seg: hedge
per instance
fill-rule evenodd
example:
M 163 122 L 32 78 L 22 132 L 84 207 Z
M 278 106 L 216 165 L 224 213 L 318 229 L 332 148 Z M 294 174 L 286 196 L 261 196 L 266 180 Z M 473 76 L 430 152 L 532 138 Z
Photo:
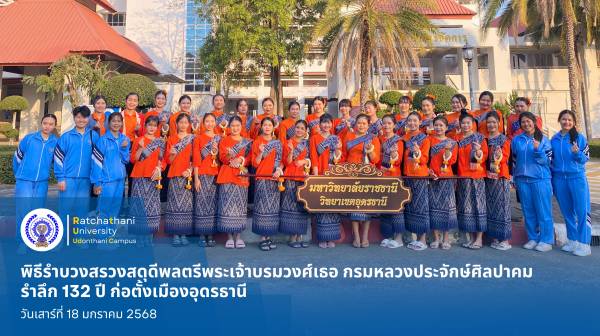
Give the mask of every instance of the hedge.
M 598 139 L 590 141 L 589 145 L 590 149 L 590 156 L 596 158 L 600 158 L 600 139 Z
M 423 87 L 416 92 L 413 98 L 413 104 L 419 111 L 421 108 L 421 101 L 429 95 L 434 95 L 436 104 L 435 111 L 437 113 L 451 111 L 451 97 L 457 93 L 455 89 L 449 86 L 441 84 L 431 84 Z
M 0 145 L 0 184 L 14 184 L 15 180 L 13 171 L 12 166 L 12 162 L 15 149 L 16 151 L 16 146 L 8 146 Z M 53 184 L 57 182 L 54 177 L 53 171 L 51 171 L 49 183 Z
M 155 83 L 146 76 L 135 74 L 123 74 L 112 77 L 100 92 L 106 97 L 108 106 L 113 107 L 124 107 L 127 94 L 134 92 L 139 95 L 139 107 L 147 107 L 152 105 L 154 100 L 154 95 L 157 90 Z
M 392 107 L 397 105 L 400 98 L 403 94 L 401 92 L 395 91 L 388 91 L 384 93 L 379 97 L 379 102 L 383 104 L 386 104 L 391 111 Z

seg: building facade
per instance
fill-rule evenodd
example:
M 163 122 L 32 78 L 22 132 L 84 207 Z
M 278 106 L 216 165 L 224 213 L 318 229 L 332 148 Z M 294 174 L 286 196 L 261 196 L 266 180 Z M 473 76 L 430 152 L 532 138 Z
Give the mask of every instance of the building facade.
M 468 64 L 463 60 L 462 49 L 466 42 L 476 48 L 476 56 L 471 65 L 474 72 L 473 88 L 476 96 L 484 90 L 493 91 L 497 101 L 503 101 L 513 90 L 532 99 L 532 112 L 540 115 L 548 132 L 552 134 L 559 129 L 557 118 L 559 112 L 569 106 L 569 91 L 567 69 L 558 46 L 545 46 L 538 48 L 522 37 L 498 38 L 493 28 L 485 35 L 481 32 L 477 1 L 438 0 L 438 8 L 426 14 L 445 36 L 440 38 L 422 55 L 419 69 L 412 69 L 413 79 L 409 90 L 413 92 L 423 85 L 435 83 L 450 85 L 467 96 L 469 92 Z M 193 97 L 194 110 L 200 114 L 211 110 L 210 99 L 215 90 L 201 73 L 197 51 L 211 30 L 211 25 L 198 15 L 198 5 L 195 0 L 104 0 L 115 10 L 107 10 L 106 6 L 97 5 L 97 13 L 119 33 L 137 44 L 152 60 L 155 67 L 162 75 L 172 75 L 182 79 L 186 83 L 156 83 L 159 87 L 168 89 L 170 108 L 175 109 L 177 100 L 183 93 Z M 283 94 L 285 100 L 296 100 L 307 106 L 316 95 L 341 99 L 355 96 L 357 88 L 353 80 L 346 80 L 339 75 L 340 71 L 327 72 L 326 55 L 316 50 L 308 54 L 305 61 L 294 73 L 283 77 Z M 589 101 L 590 118 L 594 137 L 600 137 L 600 58 L 592 47 L 585 51 L 584 73 Z M 264 74 L 253 80 L 248 80 L 231 89 L 226 110 L 233 110 L 237 99 L 244 98 L 249 100 L 251 110 L 259 113 L 262 99 L 269 96 L 270 88 L 269 74 Z M 374 85 L 378 94 L 395 89 L 387 74 L 383 73 L 374 77 Z M 335 102 L 328 105 L 329 111 L 336 111 Z

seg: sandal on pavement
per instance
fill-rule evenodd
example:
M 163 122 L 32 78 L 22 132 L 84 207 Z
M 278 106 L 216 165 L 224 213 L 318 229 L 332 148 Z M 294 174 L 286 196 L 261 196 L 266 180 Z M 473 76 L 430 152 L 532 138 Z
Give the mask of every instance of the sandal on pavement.
M 335 243 L 333 241 L 329 241 L 328 243 L 327 241 L 327 247 L 329 248 L 333 248 L 335 247 Z
M 240 239 L 239 239 L 235 241 L 235 248 L 240 249 L 246 248 L 244 247 L 246 246 L 244 241 Z
M 356 248 L 360 248 L 361 244 L 360 246 L 360 241 L 356 240 L 354 240 L 352 244 L 352 246 Z
M 369 243 L 367 240 L 366 242 L 362 242 L 360 246 L 362 248 L 367 248 L 369 247 Z
M 225 244 L 225 248 L 230 249 L 231 249 L 235 248 L 235 244 L 233 240 L 232 239 L 228 239 Z
M 388 243 L 389 244 L 391 240 L 387 238 L 385 239 L 383 239 L 380 244 L 381 247 L 388 247 Z
M 206 246 L 208 247 L 212 247 L 216 246 L 216 242 L 212 236 L 211 236 L 206 239 Z
M 304 248 L 308 248 L 310 244 L 306 241 L 301 241 L 300 244 L 301 242 L 301 247 Z
M 438 249 L 440 245 L 440 242 L 436 240 L 436 241 L 431 242 L 430 244 L 430 248 L 433 249 Z
M 270 242 L 269 244 L 268 240 L 264 240 L 259 243 L 259 247 L 261 251 L 270 251 Z
M 482 248 L 482 244 L 478 243 L 472 243 L 469 247 L 469 249 L 476 250 L 480 249 Z
M 472 242 L 468 241 L 470 242 L 463 243 L 461 246 L 465 248 L 471 248 Z
M 267 241 L 270 249 L 272 250 L 277 248 L 277 245 L 270 239 L 267 240 Z
M 427 245 L 423 243 L 420 241 L 412 241 L 407 247 L 410 249 L 417 251 L 421 251 L 427 249 Z
M 293 248 L 302 248 L 302 246 L 301 242 L 297 241 L 293 242 L 291 242 L 289 246 Z
M 402 247 L 403 245 L 402 243 L 395 240 L 390 240 L 387 245 L 387 247 L 392 249 Z
M 323 241 L 324 242 L 319 242 L 318 246 L 321 248 L 325 249 L 326 247 L 327 249 L 327 242 Z
M 447 250 L 451 249 L 451 243 L 449 242 L 443 242 L 441 246 L 441 247 L 443 250 Z

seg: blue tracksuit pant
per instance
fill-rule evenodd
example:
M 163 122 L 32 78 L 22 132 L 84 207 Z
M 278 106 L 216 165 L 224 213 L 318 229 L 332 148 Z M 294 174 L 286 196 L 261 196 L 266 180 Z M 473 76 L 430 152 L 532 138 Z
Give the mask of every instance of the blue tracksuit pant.
M 552 187 L 550 179 L 515 178 L 515 181 L 522 207 L 526 230 L 529 240 L 550 244 L 554 244 L 554 233 L 552 211 Z
M 591 241 L 591 209 L 589 187 L 588 182 L 585 175 L 572 177 L 568 177 L 563 174 L 555 174 L 552 180 L 553 190 L 566 223 L 567 235 L 569 240 L 578 242 L 589 245 Z
M 107 217 L 114 217 L 118 216 L 123 198 L 124 191 L 124 187 L 125 179 L 120 179 L 118 180 L 109 182 L 105 182 L 101 183 L 102 189 L 101 193 L 98 198 L 98 209 L 100 216 Z
M 66 186 L 66 190 L 59 193 L 61 218 L 65 219 L 66 215 L 83 217 L 88 215 L 89 209 L 89 205 L 91 185 L 89 178 L 65 178 Z
M 29 211 L 39 208 L 45 207 L 45 202 L 47 197 L 48 185 L 48 181 L 32 181 L 17 179 L 15 187 L 16 217 L 16 223 L 18 228 L 22 220 Z

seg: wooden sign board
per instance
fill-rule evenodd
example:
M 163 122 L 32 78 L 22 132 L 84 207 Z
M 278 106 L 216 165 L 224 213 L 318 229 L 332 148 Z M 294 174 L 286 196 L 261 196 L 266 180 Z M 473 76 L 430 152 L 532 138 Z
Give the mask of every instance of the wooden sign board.
M 322 176 L 308 176 L 304 184 L 297 189 L 298 200 L 303 203 L 308 212 L 345 213 L 357 212 L 366 213 L 396 213 L 402 210 L 407 202 L 411 200 L 411 191 L 405 187 L 400 177 L 383 177 L 383 172 L 368 164 L 345 163 L 333 166 Z

